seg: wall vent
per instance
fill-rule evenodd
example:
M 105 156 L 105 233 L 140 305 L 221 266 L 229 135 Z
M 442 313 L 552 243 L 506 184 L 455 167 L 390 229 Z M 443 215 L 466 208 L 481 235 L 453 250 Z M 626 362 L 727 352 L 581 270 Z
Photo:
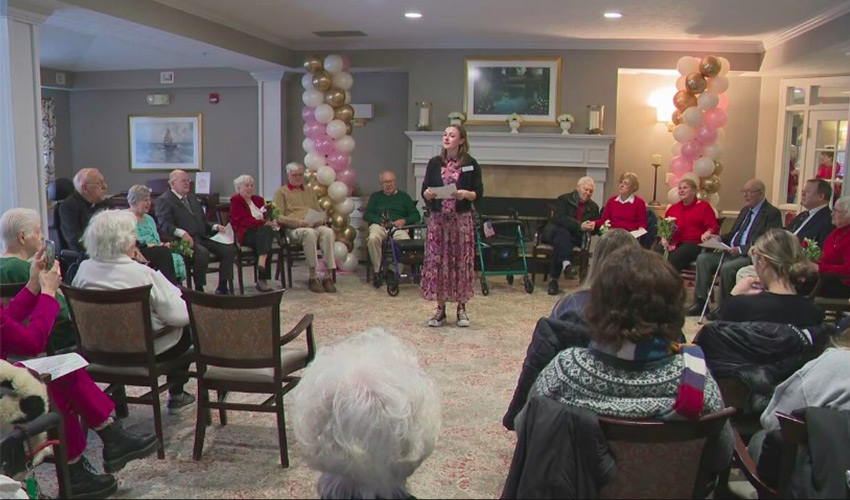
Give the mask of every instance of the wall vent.
M 317 31 L 312 33 L 318 37 L 325 38 L 355 37 L 365 37 L 368 35 L 362 31 L 356 30 L 338 30 L 334 31 Z

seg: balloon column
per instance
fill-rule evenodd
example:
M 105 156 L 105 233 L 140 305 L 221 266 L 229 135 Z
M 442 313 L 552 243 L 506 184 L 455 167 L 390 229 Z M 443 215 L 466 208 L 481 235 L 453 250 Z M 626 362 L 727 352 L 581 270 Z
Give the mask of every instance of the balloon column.
M 699 185 L 698 198 L 709 202 L 716 208 L 720 200 L 719 192 L 721 184 L 719 177 L 723 169 L 722 161 L 723 149 L 720 142 L 723 136 L 722 126 L 727 122 L 726 108 L 729 102 L 725 92 L 730 84 L 726 75 L 730 69 L 729 61 L 723 57 L 709 56 L 702 58 L 686 56 L 679 59 L 677 69 L 681 75 L 676 83 L 677 92 L 672 99 L 676 107 L 671 119 L 675 126 L 672 131 L 675 143 L 672 149 L 673 156 L 670 165 L 668 200 L 672 203 L 678 202 L 677 185 L 684 178 L 691 178 Z
M 354 108 L 350 105 L 353 77 L 348 71 L 351 63 L 346 56 L 330 55 L 323 59 L 315 54 L 306 58 L 303 65 L 307 72 L 302 79 L 302 100 L 305 106 L 302 111 L 304 138 L 302 146 L 306 154 L 304 160 L 307 187 L 316 193 L 320 206 L 328 215 L 336 235 L 334 253 L 337 265 L 341 270 L 352 271 L 359 261 L 353 252 L 356 229 L 350 225 L 350 215 L 354 209 L 354 203 L 350 196 L 354 186 L 355 174 L 351 167 L 350 153 L 355 149 L 355 141 L 351 136 Z

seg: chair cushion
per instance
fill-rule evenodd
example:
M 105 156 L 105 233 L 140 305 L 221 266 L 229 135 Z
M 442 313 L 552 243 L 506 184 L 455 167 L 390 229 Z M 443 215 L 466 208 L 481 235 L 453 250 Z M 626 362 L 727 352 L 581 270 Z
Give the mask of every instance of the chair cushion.
M 96 363 L 90 363 L 86 368 L 87 371 L 91 373 L 96 373 L 114 375 L 147 377 L 149 373 L 147 366 L 109 366 Z M 161 374 L 163 371 L 163 367 L 175 361 L 172 359 L 167 361 L 156 362 Z M 186 352 L 192 352 L 195 350 L 190 347 Z
M 203 376 L 204 379 L 264 383 L 270 383 L 274 382 L 274 369 L 270 367 L 268 368 L 248 369 L 240 368 L 228 368 L 208 365 L 207 369 Z M 298 348 L 289 348 L 283 347 L 281 350 L 281 370 L 283 375 L 287 375 L 305 367 L 306 366 L 308 354 L 306 349 Z

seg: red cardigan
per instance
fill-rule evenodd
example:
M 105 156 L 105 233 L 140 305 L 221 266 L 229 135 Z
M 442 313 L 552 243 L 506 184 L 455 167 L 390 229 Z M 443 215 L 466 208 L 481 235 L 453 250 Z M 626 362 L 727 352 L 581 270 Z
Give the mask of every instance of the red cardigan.
M 266 220 L 258 220 L 254 218 L 248 205 L 246 200 L 239 194 L 235 194 L 230 199 L 230 221 L 237 237 L 237 241 L 241 244 L 245 233 L 251 228 L 264 227 Z M 265 205 L 265 200 L 261 197 L 252 194 L 251 200 L 257 208 L 263 208 Z
M 681 243 L 692 243 L 697 244 L 701 243 L 701 235 L 708 231 L 712 233 L 717 234 L 719 230 L 719 226 L 713 209 L 709 203 L 701 200 L 697 200 L 689 205 L 685 205 L 680 201 L 670 206 L 666 212 L 665 217 L 675 217 L 676 230 L 673 234 L 671 244 L 677 245 Z
M 55 321 L 58 315 L 60 307 L 56 299 L 44 294 L 35 295 L 25 287 L 15 297 L 5 308 L 0 303 L 0 359 L 7 359 L 8 355 L 27 356 L 36 356 L 45 350 Z M 25 327 L 22 323 L 27 319 L 31 320 Z
M 823 272 L 850 276 L 850 225 L 834 229 L 828 236 L 823 245 L 821 259 L 819 265 L 819 271 Z
M 608 200 L 605 205 L 602 213 L 600 219 L 594 221 L 596 230 L 608 220 L 611 221 L 610 228 L 614 229 L 618 228 L 633 231 L 639 228 L 647 228 L 647 217 L 646 204 L 642 198 L 635 196 L 633 203 L 621 203 L 617 201 L 619 195 L 615 195 Z

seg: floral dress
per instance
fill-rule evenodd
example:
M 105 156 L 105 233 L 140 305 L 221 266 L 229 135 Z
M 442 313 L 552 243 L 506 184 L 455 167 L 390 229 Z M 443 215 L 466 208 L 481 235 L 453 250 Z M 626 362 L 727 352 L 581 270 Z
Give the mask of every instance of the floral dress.
M 474 266 L 475 244 L 473 214 L 471 211 L 460 213 L 456 212 L 456 198 L 441 200 L 441 212 L 432 211 L 429 217 L 421 285 L 422 294 L 425 299 L 466 304 L 474 295 Z M 441 170 L 443 185 L 456 184 L 461 172 L 456 161 L 451 160 Z
M 160 245 L 162 242 L 160 238 L 153 218 L 149 215 L 145 214 L 142 222 L 137 222 L 136 229 L 137 240 L 143 245 L 153 244 L 154 245 Z M 186 271 L 184 259 L 179 254 L 172 254 L 173 263 L 176 277 L 183 281 L 186 277 Z

